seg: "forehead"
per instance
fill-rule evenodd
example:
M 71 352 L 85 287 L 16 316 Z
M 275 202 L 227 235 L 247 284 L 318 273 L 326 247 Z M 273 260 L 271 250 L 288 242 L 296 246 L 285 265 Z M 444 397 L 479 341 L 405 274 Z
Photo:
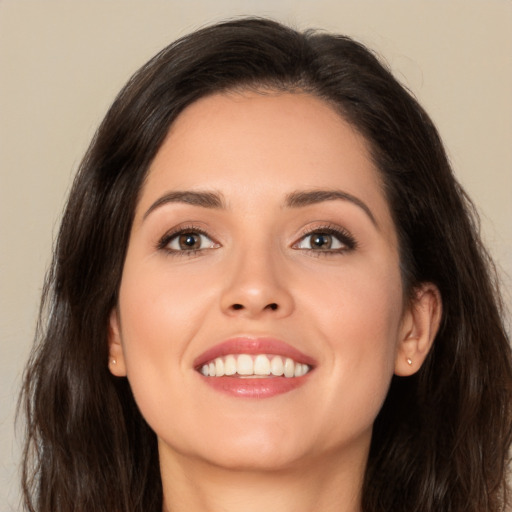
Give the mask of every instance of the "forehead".
M 327 159 L 332 153 L 333 146 L 339 146 L 339 153 L 344 153 L 346 158 L 359 156 L 359 163 L 370 164 L 371 158 L 366 139 L 329 104 L 315 96 L 305 93 L 281 93 L 270 91 L 241 91 L 207 96 L 191 104 L 182 112 L 171 126 L 167 138 L 160 151 L 160 156 L 164 157 L 171 152 L 177 157 L 181 151 L 197 150 L 200 146 L 216 154 L 223 152 L 235 157 L 238 148 L 247 154 L 250 146 L 254 148 L 252 156 L 258 161 L 265 161 L 266 157 L 275 161 L 280 155 L 288 161 L 309 155 L 308 161 L 315 157 L 319 158 L 322 151 Z
M 238 92 L 212 95 L 201 99 L 190 105 L 178 116 L 151 165 L 141 199 L 141 208 L 147 207 L 160 194 L 174 190 L 212 190 L 225 195 L 228 203 L 243 202 L 254 207 L 275 196 L 277 200 L 293 191 L 332 188 L 341 189 L 373 205 L 377 216 L 390 216 L 380 182 L 380 174 L 373 164 L 366 139 L 326 102 L 312 95 L 303 93 Z

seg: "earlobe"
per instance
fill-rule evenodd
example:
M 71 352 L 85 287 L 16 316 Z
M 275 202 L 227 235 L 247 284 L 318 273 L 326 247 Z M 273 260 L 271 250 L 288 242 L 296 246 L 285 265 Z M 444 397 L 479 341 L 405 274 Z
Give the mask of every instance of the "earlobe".
M 414 298 L 402 320 L 400 336 L 398 343 L 395 365 L 395 374 L 401 376 L 409 376 L 415 373 L 420 369 L 432 346 L 438 330 L 441 318 L 442 306 L 441 296 L 437 287 L 431 283 L 424 283 L 417 290 Z
M 110 315 L 108 331 L 109 359 L 108 362 L 109 371 L 115 376 L 120 377 L 126 376 L 126 369 L 121 338 L 121 333 L 119 315 L 117 309 L 113 309 Z

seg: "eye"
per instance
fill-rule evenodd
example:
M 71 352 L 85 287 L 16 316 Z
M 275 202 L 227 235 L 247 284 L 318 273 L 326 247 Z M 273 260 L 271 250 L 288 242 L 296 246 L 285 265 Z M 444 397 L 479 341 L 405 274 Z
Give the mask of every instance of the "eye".
M 159 242 L 158 247 L 172 253 L 185 252 L 191 252 L 191 253 L 203 250 L 212 249 L 218 247 L 219 245 L 203 232 L 196 230 L 187 229 L 182 231 L 171 233 L 163 237 L 161 241 Z
M 293 246 L 294 249 L 300 249 L 318 252 L 327 252 L 342 253 L 353 249 L 356 247 L 356 243 L 353 237 L 349 234 L 341 230 L 330 228 L 321 228 L 305 235 L 297 242 Z
M 327 250 L 343 248 L 343 244 L 332 235 L 327 233 L 313 233 L 303 238 L 296 246 L 297 248 L 302 249 Z

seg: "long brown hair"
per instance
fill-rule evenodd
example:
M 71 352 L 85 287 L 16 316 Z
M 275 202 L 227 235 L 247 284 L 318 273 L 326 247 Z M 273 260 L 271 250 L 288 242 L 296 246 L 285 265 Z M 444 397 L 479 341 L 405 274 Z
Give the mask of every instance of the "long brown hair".
M 411 295 L 420 282 L 432 282 L 440 289 L 443 302 L 443 320 L 433 348 L 421 370 L 411 378 L 394 377 L 385 403 L 375 423 L 363 492 L 364 512 L 497 512 L 506 509 L 506 467 L 511 436 L 512 365 L 509 343 L 503 325 L 499 291 L 492 263 L 481 243 L 474 208 L 453 175 L 437 131 L 424 110 L 367 48 L 346 37 L 311 31 L 301 33 L 269 20 L 244 18 L 207 27 L 181 39 L 160 52 L 134 75 L 111 106 L 81 165 L 69 197 L 44 290 L 36 344 L 25 374 L 23 401 L 27 419 L 27 438 L 23 468 L 23 485 L 26 510 L 41 512 L 161 512 L 162 495 L 155 435 L 137 410 L 127 380 L 114 378 L 107 369 L 107 333 L 109 313 L 116 304 L 125 254 L 138 195 L 150 164 L 173 121 L 185 107 L 201 97 L 226 90 L 250 88 L 308 92 L 330 103 L 367 139 L 381 176 L 399 237 L 403 288 Z

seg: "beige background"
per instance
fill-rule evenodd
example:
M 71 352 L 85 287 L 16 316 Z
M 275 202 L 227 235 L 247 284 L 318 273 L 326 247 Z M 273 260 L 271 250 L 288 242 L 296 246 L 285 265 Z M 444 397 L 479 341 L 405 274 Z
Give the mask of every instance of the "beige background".
M 142 63 L 176 37 L 206 23 L 239 14 L 268 15 L 303 28 L 313 26 L 352 35 L 379 51 L 402 81 L 415 93 L 438 125 L 457 174 L 477 204 L 482 217 L 484 235 L 503 272 L 505 287 L 511 288 L 512 261 L 512 3 L 508 0 L 382 0 L 378 1 L 308 0 L 123 1 L 0 0 L 0 510 L 18 510 L 18 465 L 20 436 L 15 437 L 13 419 L 21 372 L 30 347 L 44 272 L 49 262 L 52 240 L 71 178 L 96 127 L 119 88 Z

